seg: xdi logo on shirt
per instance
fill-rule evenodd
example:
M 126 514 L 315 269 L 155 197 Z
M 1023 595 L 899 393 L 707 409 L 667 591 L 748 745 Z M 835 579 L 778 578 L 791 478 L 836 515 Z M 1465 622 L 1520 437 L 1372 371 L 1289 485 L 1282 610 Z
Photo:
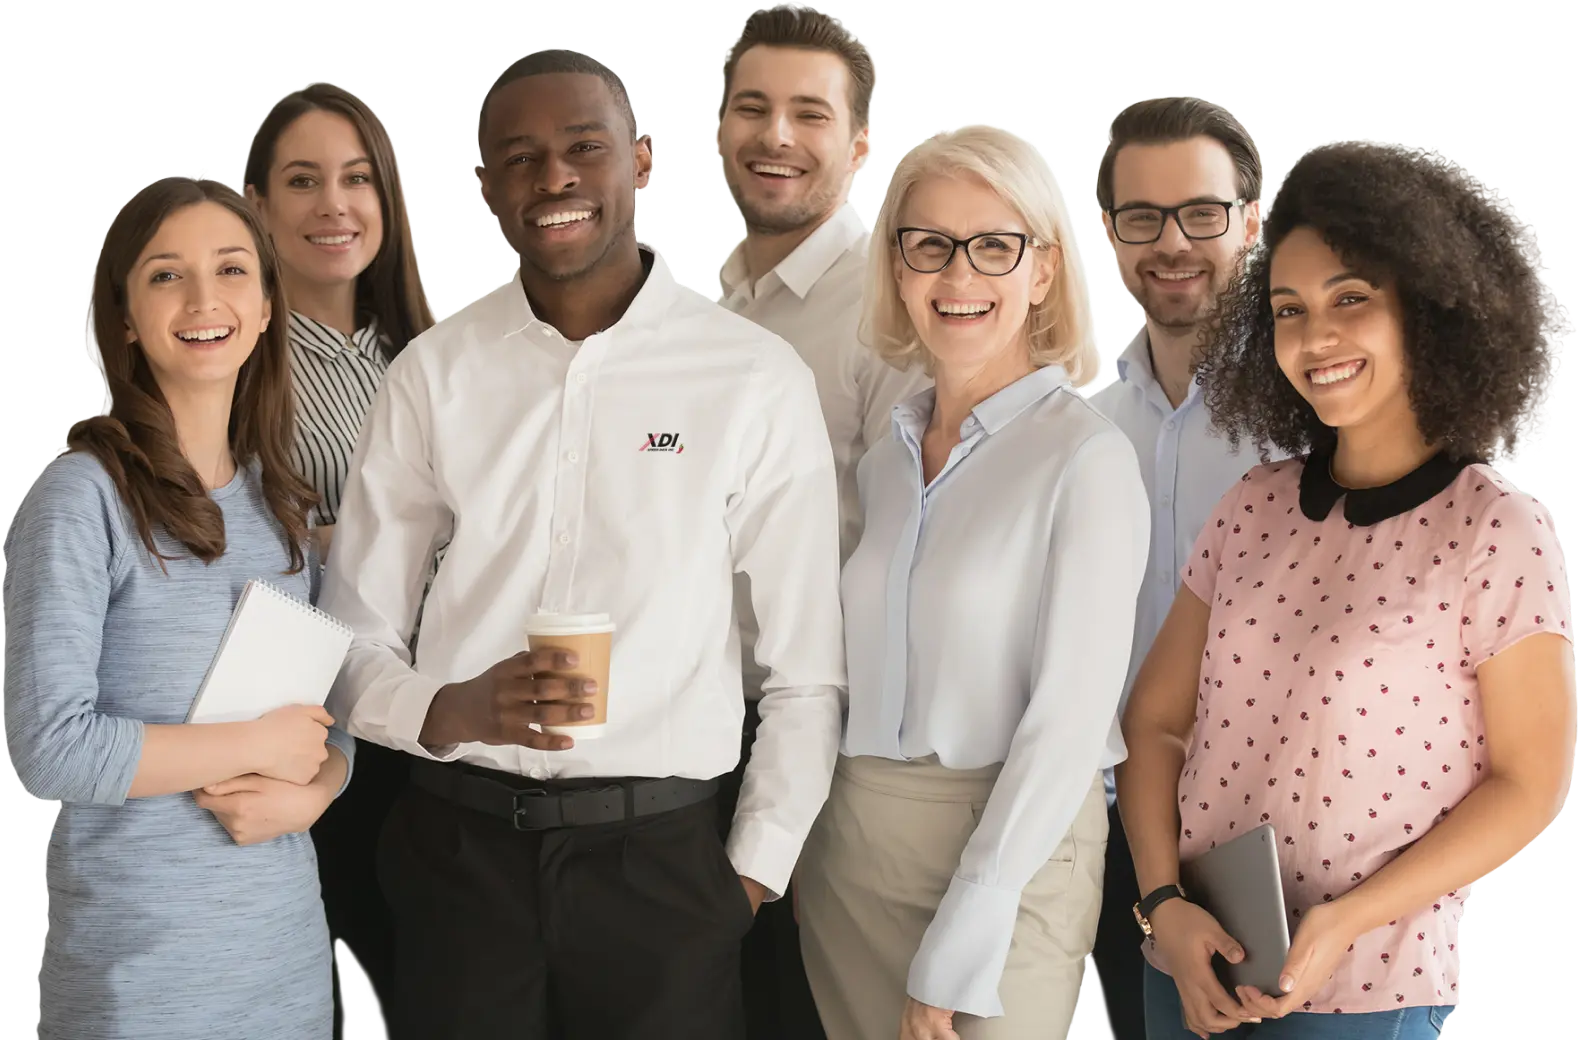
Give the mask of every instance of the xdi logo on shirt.
M 682 453 L 685 446 L 680 442 L 678 433 L 648 433 L 645 441 L 638 450 L 663 452 Z

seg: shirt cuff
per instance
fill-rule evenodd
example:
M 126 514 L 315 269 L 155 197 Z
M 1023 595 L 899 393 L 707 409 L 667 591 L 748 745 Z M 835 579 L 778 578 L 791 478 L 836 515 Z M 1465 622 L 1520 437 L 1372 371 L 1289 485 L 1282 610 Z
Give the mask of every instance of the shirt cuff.
M 347 767 L 342 783 L 335 793 L 334 798 L 337 799 L 347 788 L 353 775 L 355 764 L 355 739 L 337 727 L 330 727 L 328 731 L 327 743 L 341 752 L 345 759 Z
M 425 724 L 432 702 L 444 684 L 436 680 L 413 672 L 392 695 L 383 739 L 367 738 L 425 759 L 442 762 L 454 761 L 460 757 L 464 745 L 458 743 L 428 748 L 420 742 L 421 731 Z
M 1012 941 L 1021 897 L 1020 891 L 975 884 L 955 876 L 936 912 L 909 970 L 907 988 L 909 997 L 927 1005 L 984 1018 L 998 1017 L 1004 1014 L 998 990 Z
M 726 844 L 727 854 L 737 873 L 756 881 L 767 889 L 766 902 L 779 900 L 786 890 L 802 845 L 785 832 L 771 824 L 744 817 L 737 817 Z

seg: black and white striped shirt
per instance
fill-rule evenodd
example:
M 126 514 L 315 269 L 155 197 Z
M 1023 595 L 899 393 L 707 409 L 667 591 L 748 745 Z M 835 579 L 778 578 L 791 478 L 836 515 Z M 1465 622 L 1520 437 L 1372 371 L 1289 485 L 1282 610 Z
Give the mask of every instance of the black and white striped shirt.
M 293 457 L 297 469 L 317 492 L 321 501 L 314 512 L 316 524 L 335 525 L 349 463 L 363 422 L 389 363 L 375 323 L 371 323 L 349 336 L 294 311 L 289 320 L 290 363 L 295 392 L 296 430 Z

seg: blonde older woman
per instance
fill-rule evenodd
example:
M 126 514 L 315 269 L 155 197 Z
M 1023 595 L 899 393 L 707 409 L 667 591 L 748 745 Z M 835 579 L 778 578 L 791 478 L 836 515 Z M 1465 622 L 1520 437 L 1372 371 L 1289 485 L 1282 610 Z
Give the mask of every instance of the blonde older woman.
M 868 452 L 857 473 L 865 530 L 842 578 L 849 671 L 848 721 L 831 796 L 803 854 L 799 898 L 805 964 L 829 1040 L 995 1040 L 1065 1036 L 1097 925 L 1107 827 L 1102 770 L 1124 757 L 1116 715 L 1130 651 L 1131 621 L 1147 553 L 1149 509 L 1130 443 L 1073 389 L 1096 370 L 1085 285 L 1060 191 L 1036 150 L 1005 131 L 973 126 L 927 140 L 899 163 L 874 233 L 866 296 L 865 339 L 893 365 L 924 366 L 936 385 L 894 409 L 894 435 Z

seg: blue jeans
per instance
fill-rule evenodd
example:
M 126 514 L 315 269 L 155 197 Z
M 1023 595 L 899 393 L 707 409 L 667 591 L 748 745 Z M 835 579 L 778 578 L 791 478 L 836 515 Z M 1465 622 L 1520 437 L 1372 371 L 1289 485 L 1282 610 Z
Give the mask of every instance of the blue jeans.
M 1453 1005 L 1408 1007 L 1384 1012 L 1339 1014 L 1331 1013 L 1295 1013 L 1283 1018 L 1245 1025 L 1213 1036 L 1229 1040 L 1342 1040 L 1436 1040 Z M 1147 1040 L 1199 1040 L 1185 1025 L 1181 1001 L 1175 984 L 1171 978 L 1147 964 L 1144 985 Z

